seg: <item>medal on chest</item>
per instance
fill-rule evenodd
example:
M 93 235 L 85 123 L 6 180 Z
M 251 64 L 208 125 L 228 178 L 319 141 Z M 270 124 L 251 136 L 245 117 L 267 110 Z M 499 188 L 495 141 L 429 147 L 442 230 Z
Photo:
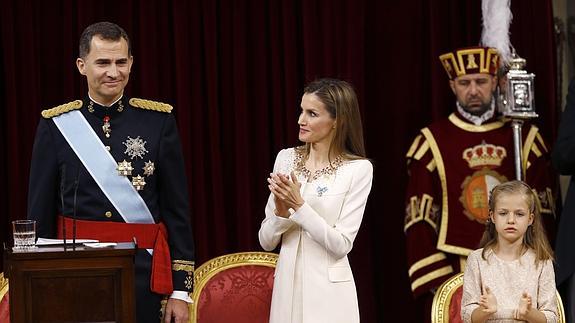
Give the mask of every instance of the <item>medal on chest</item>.
M 145 178 L 154 175 L 155 167 L 154 162 L 151 161 L 145 162 L 142 168 L 143 173 L 133 175 L 134 168 L 131 161 L 126 161 L 125 158 L 122 162 L 118 162 L 116 170 L 120 176 L 132 176 L 131 181 L 132 185 L 139 191 L 143 190 L 146 184 Z M 131 160 L 143 159 L 143 158 L 148 152 L 145 146 L 147 142 L 138 136 L 135 138 L 128 137 L 123 143 L 126 148 L 124 154 Z

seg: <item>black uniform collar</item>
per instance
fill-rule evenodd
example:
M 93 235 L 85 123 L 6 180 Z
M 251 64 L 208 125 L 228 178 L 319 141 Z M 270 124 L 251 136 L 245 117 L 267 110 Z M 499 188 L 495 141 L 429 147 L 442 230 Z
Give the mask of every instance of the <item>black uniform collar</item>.
M 129 99 L 124 95 L 115 103 L 109 107 L 103 106 L 90 99 L 90 97 L 86 96 L 83 101 L 84 102 L 83 106 L 87 109 L 88 113 L 92 114 L 99 118 L 103 118 L 103 117 L 107 116 L 111 118 L 120 114 L 125 110 L 128 105 Z

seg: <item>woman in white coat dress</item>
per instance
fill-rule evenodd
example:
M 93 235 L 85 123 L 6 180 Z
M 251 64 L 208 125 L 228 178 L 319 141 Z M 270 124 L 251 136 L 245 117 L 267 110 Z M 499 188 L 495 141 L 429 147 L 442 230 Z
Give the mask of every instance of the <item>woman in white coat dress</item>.
M 312 82 L 305 88 L 301 103 L 301 112 L 298 122 L 300 128 L 299 139 L 306 145 L 280 151 L 276 159 L 273 172 L 268 179 L 270 194 L 265 211 L 266 216 L 259 231 L 259 240 L 262 248 L 269 251 L 274 249 L 281 243 L 279 259 L 276 267 L 270 317 L 270 323 L 350 323 L 359 322 L 359 310 L 354 280 L 347 255 L 351 250 L 361 223 L 372 180 L 372 164 L 365 156 L 362 127 L 357 99 L 353 89 L 347 82 L 331 79 L 322 79 Z

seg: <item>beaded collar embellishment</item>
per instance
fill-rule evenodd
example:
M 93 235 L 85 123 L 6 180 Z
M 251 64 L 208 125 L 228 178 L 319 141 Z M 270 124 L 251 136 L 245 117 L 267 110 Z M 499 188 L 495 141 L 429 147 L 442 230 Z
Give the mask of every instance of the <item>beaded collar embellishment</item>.
M 338 169 L 343 163 L 343 159 L 342 155 L 337 156 L 330 164 L 323 168 L 315 171 L 312 175 L 311 171 L 305 166 L 305 160 L 302 153 L 298 151 L 295 155 L 295 164 L 294 171 L 300 175 L 304 177 L 309 181 L 314 181 L 321 177 L 325 176 L 329 176 L 335 174 Z

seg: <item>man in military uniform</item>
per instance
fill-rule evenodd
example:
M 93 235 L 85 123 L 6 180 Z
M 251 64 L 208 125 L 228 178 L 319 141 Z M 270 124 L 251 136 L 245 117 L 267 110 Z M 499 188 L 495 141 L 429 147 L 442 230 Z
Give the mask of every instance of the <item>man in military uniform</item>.
M 407 254 L 411 287 L 421 311 L 422 320 L 430 321 L 431 302 L 435 289 L 451 276 L 464 270 L 467 255 L 479 245 L 488 217 L 488 200 L 490 189 L 499 183 L 515 179 L 513 135 L 509 120 L 497 118 L 493 93 L 497 85 L 498 54 L 494 48 L 474 47 L 453 51 L 439 57 L 450 79 L 449 84 L 456 97 L 456 110 L 448 118 L 434 123 L 420 131 L 407 153 L 409 179 L 406 197 L 406 211 L 404 227 L 407 244 Z M 536 191 L 548 231 L 554 232 L 554 215 L 551 173 L 547 147 L 536 126 L 524 126 L 523 137 L 523 167 L 526 180 Z
M 189 293 L 192 289 L 194 248 L 189 215 L 188 193 L 182 152 L 175 120 L 171 113 L 172 107 L 166 104 L 134 98 L 129 99 L 124 94 L 133 61 L 129 38 L 122 28 L 112 23 L 100 22 L 85 28 L 80 40 L 80 56 L 76 61 L 79 72 L 86 77 L 89 91 L 87 97 L 42 112 L 34 144 L 29 187 L 28 218 L 38 221 L 38 237 L 62 237 L 64 230 L 69 240 L 72 236 L 71 216 L 77 217 L 77 238 L 94 238 L 103 241 L 131 241 L 135 236 L 139 249 L 135 261 L 137 322 L 160 322 L 161 300 L 168 295 L 165 307 L 165 322 L 188 322 Z

